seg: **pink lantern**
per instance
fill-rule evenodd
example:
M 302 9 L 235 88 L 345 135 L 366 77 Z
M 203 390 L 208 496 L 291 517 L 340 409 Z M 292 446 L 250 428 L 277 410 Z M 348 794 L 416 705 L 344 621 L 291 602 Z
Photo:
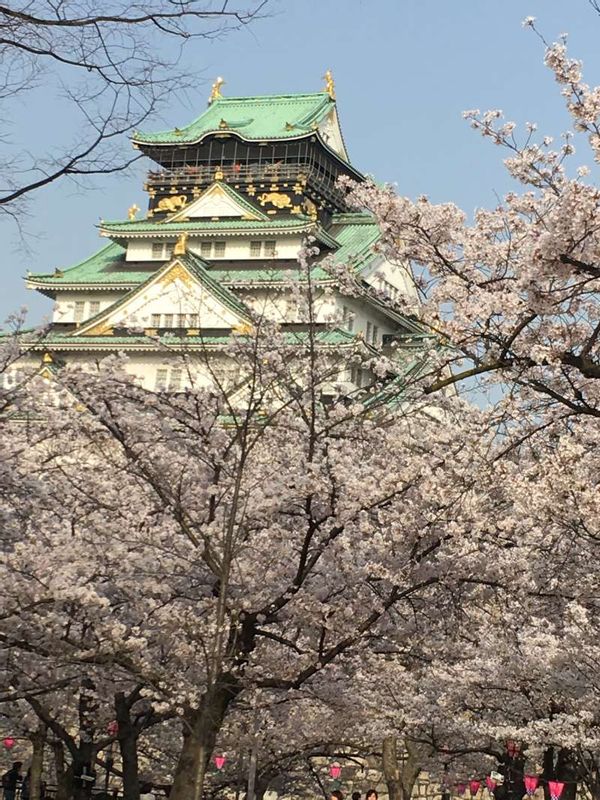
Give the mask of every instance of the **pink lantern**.
M 471 798 L 475 798 L 480 788 L 481 783 L 477 780 L 474 780 L 470 781 L 469 786 Z
M 520 744 L 513 740 L 506 740 L 506 748 L 509 758 L 514 759 L 520 752 Z
M 465 794 L 466 790 L 466 784 L 462 783 L 460 783 L 456 785 L 457 794 L 462 797 Z
M 218 771 L 222 770 L 226 762 L 226 756 L 224 755 L 215 755 L 214 758 L 214 762 L 216 767 Z
M 338 763 L 334 763 L 330 765 L 329 773 L 333 780 L 337 780 L 341 777 L 341 767 Z
M 548 781 L 548 784 L 551 797 L 551 800 L 559 800 L 562 794 L 565 784 L 564 782 L 556 781 Z
M 538 776 L 530 775 L 524 775 L 524 783 L 527 795 L 530 797 L 532 797 L 536 790 L 538 786 L 539 780 Z
M 15 746 L 16 742 L 14 738 L 12 737 L 5 737 L 3 740 L 3 746 L 4 746 L 6 750 L 10 751 Z
M 115 736 L 118 734 L 119 726 L 117 721 L 113 719 L 107 726 L 107 731 L 110 736 Z
M 493 795 L 494 791 L 496 787 L 496 781 L 491 778 L 490 776 L 486 776 L 485 783 L 486 781 L 486 786 L 490 794 Z

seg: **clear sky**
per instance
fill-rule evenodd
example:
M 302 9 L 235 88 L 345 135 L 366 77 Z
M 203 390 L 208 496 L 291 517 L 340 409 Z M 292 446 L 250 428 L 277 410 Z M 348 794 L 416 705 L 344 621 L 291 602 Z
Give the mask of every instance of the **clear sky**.
M 600 18 L 585 0 L 272 0 L 265 18 L 223 40 L 195 43 L 186 56 L 203 75 L 195 93 L 171 98 L 170 104 L 147 130 L 186 124 L 205 107 L 210 85 L 218 74 L 227 79 L 223 94 L 236 95 L 317 91 L 323 86 L 322 76 L 326 68 L 333 69 L 342 128 L 353 164 L 378 179 L 396 183 L 400 192 L 412 197 L 425 193 L 435 201 L 454 201 L 471 213 L 476 207 L 490 205 L 509 187 L 497 148 L 477 135 L 462 118 L 462 110 L 500 108 L 515 122 L 538 121 L 540 132 L 557 135 L 570 125 L 556 84 L 543 63 L 543 45 L 533 33 L 520 25 L 523 18 L 531 14 L 549 41 L 568 31 L 571 53 L 583 59 L 587 82 L 600 84 Z M 34 272 L 68 267 L 100 248 L 97 220 L 124 218 L 131 203 L 146 207 L 142 184 L 146 166 L 126 175 L 94 179 L 93 189 L 79 189 L 65 182 L 39 192 L 23 225 L 29 233 L 29 249 L 23 247 L 12 223 L 0 224 L 4 258 L 0 312 L 2 318 L 23 305 L 29 306 L 32 323 L 50 312 L 50 301 L 24 289 L 22 277 L 28 269 Z M 13 134 L 28 142 L 71 140 L 76 133 L 76 118 L 59 112 L 52 92 L 44 91 L 28 97 L 14 123 Z

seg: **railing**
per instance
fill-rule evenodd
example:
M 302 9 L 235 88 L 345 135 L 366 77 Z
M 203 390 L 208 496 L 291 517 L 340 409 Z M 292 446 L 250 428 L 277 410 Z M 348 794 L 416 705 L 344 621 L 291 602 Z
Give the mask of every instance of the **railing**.
M 307 183 L 312 186 L 333 201 L 340 202 L 343 196 L 336 186 L 334 176 L 323 172 L 316 165 L 307 163 L 292 164 L 275 162 L 262 164 L 233 164 L 223 165 L 216 163 L 210 165 L 186 166 L 181 168 L 150 171 L 147 178 L 148 186 L 155 189 L 182 188 L 190 186 L 208 184 L 215 180 L 221 180 L 233 184 L 240 183 L 261 185 L 287 183 Z

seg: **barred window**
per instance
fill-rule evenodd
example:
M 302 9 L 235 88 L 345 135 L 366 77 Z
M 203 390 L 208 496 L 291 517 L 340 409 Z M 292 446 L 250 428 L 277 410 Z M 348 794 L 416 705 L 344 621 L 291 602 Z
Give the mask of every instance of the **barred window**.
M 74 308 L 74 322 L 80 322 L 84 319 L 85 309 L 85 301 L 76 301 Z
M 226 246 L 226 241 L 218 241 L 214 243 L 214 256 L 221 258 L 225 256 Z
M 155 389 L 159 391 L 163 391 L 166 390 L 168 377 L 168 368 L 158 368 L 156 375 Z

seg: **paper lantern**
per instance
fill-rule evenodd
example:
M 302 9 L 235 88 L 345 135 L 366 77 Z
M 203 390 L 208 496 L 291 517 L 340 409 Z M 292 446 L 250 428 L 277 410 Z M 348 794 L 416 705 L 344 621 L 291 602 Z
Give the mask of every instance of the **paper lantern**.
M 480 781 L 476 780 L 472 780 L 469 784 L 470 793 L 472 798 L 474 798 L 477 794 L 479 790 L 481 784 Z
M 457 794 L 462 797 L 465 793 L 466 791 L 466 784 L 462 783 L 458 783 L 456 787 Z
M 539 780 L 538 776 L 530 775 L 524 775 L 524 783 L 527 795 L 530 797 L 534 794 L 538 786 Z
M 215 755 L 214 758 L 214 762 L 217 769 L 218 770 L 222 770 L 226 762 L 226 756 L 224 755 Z
M 489 793 L 493 795 L 494 791 L 496 787 L 496 781 L 491 778 L 490 776 L 486 776 L 485 782 Z
M 564 782 L 554 781 L 548 781 L 548 784 L 551 797 L 551 800 L 559 800 L 562 794 L 565 784 Z
M 337 780 L 341 777 L 341 767 L 338 763 L 334 763 L 330 765 L 329 773 L 333 780 Z
M 5 737 L 3 740 L 3 745 L 5 749 L 10 751 L 15 745 L 16 743 L 15 739 L 12 737 Z

